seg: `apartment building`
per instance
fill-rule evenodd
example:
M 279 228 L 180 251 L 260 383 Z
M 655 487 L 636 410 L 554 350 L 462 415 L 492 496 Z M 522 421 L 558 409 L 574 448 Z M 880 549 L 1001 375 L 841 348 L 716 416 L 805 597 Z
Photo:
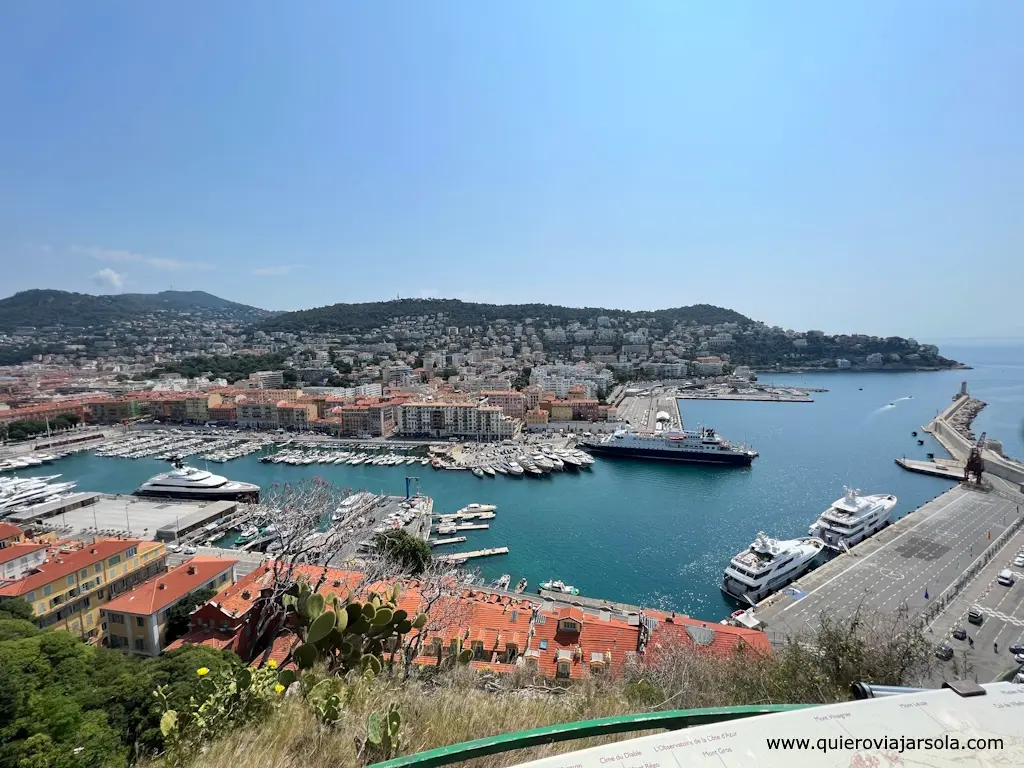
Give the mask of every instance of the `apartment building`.
M 399 433 L 404 436 L 415 437 L 455 438 L 488 441 L 495 441 L 510 438 L 518 433 L 520 422 L 507 418 L 499 407 L 466 402 L 409 402 L 399 407 Z
M 144 656 L 158 656 L 164 648 L 168 620 L 172 608 L 191 594 L 209 588 L 221 591 L 234 583 L 237 560 L 209 557 L 195 557 L 174 568 L 142 583 L 106 603 L 101 609 L 102 626 L 107 627 L 102 644 Z
M 282 402 L 277 403 L 277 420 L 280 427 L 302 430 L 307 430 L 317 418 L 317 404 L 310 402 Z
M 89 408 L 91 421 L 96 424 L 118 424 L 138 419 L 142 414 L 142 407 L 138 399 L 125 398 L 116 400 L 95 402 L 90 404 Z
M 484 390 L 480 394 L 486 398 L 487 404 L 501 408 L 504 415 L 510 418 L 523 419 L 527 408 L 526 397 L 523 393 L 511 390 Z
M 279 427 L 277 402 L 256 402 L 244 401 L 236 404 L 236 422 L 239 427 L 256 428 L 275 428 Z
M 248 388 L 265 389 L 282 388 L 284 383 L 283 371 L 258 371 L 249 375 L 245 383 Z
M 98 643 L 103 633 L 99 611 L 108 601 L 154 575 L 165 570 L 166 551 L 163 543 L 128 539 L 107 539 L 74 548 L 48 550 L 45 561 L 19 579 L 0 584 L 0 597 L 21 597 L 31 605 L 35 614 L 34 623 L 41 628 L 52 628 L 72 632 L 88 642 Z
M 22 529 L 12 524 L 0 522 L 0 550 L 12 545 L 24 542 L 26 538 Z
M 219 393 L 191 393 L 186 395 L 183 400 L 184 412 L 184 420 L 199 423 L 211 420 L 211 409 L 220 406 L 224 400 Z
M 706 376 L 711 375 L 720 375 L 723 373 L 724 363 L 720 357 L 716 356 L 700 356 L 693 361 L 692 366 L 697 374 Z

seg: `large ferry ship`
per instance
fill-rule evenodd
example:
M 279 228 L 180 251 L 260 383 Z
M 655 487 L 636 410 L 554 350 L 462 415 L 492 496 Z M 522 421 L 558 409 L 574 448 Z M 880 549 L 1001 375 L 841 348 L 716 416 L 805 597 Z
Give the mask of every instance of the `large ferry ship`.
M 754 604 L 789 584 L 807 571 L 824 548 L 824 542 L 817 538 L 802 538 L 782 541 L 768 537 L 764 532 L 759 532 L 753 543 L 745 550 L 734 556 L 725 570 L 721 588 L 727 595 L 747 603 Z
M 710 428 L 705 427 L 698 430 L 665 430 L 654 433 L 636 432 L 626 429 L 618 430 L 611 434 L 584 441 L 581 446 L 594 453 L 629 458 L 749 466 L 759 453 L 744 445 L 734 445 Z
M 880 494 L 861 496 L 859 489 L 844 487 L 845 495 L 833 503 L 809 528 L 809 535 L 821 538 L 830 549 L 844 551 L 876 533 L 889 523 L 892 511 L 897 501 L 897 496 Z
M 261 488 L 255 484 L 229 480 L 225 477 L 207 471 L 185 466 L 180 462 L 175 462 L 175 470 L 157 475 L 141 485 L 133 494 L 140 496 L 151 496 L 184 499 L 258 502 Z

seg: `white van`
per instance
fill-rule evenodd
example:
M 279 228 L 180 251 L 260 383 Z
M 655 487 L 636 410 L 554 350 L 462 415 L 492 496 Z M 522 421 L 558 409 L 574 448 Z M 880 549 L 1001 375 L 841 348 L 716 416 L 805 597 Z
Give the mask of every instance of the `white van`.
M 1014 573 L 1008 569 L 1004 569 L 998 574 L 997 581 L 1000 585 L 1008 587 L 1013 586 L 1015 580 Z

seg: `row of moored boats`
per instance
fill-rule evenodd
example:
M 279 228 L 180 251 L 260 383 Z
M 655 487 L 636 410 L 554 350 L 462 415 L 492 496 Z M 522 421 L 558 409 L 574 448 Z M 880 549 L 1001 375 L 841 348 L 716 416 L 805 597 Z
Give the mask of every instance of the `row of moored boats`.
M 291 465 L 334 464 L 390 466 L 420 464 L 425 465 L 429 463 L 430 459 L 424 457 L 403 455 L 394 453 L 376 454 L 354 451 L 334 451 L 330 450 L 308 451 L 289 449 L 280 451 L 274 455 L 263 457 L 259 460 L 263 463 L 287 464 Z
M 845 488 L 844 496 L 833 503 L 809 528 L 808 536 L 789 540 L 774 539 L 761 531 L 749 547 L 732 558 L 724 573 L 721 589 L 728 595 L 746 604 L 755 604 L 787 586 L 819 563 L 820 557 L 827 549 L 838 553 L 844 552 L 875 534 L 889 524 L 897 499 L 893 494 L 860 495 L 859 489 Z

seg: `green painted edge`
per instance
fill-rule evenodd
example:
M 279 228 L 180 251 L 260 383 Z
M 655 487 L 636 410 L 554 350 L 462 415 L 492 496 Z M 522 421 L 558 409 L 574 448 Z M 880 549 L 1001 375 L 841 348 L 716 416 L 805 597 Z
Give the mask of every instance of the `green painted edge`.
M 671 730 L 765 714 L 798 710 L 814 705 L 798 704 L 707 708 L 643 713 L 573 722 L 499 735 L 455 744 L 374 764 L 368 768 L 398 768 L 402 766 L 416 766 L 420 768 L 432 768 L 481 757 L 557 742 L 636 731 L 662 729 Z

